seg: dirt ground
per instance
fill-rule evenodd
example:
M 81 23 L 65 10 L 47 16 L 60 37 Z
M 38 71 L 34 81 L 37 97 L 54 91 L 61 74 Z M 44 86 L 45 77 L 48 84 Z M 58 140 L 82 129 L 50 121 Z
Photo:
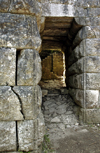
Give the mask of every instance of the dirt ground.
M 54 129 L 51 131 L 48 130 L 49 137 L 50 139 L 54 149 L 55 149 L 54 153 L 100 153 L 100 127 L 94 126 L 90 127 L 92 126 L 77 126 L 79 127 L 68 128 L 64 131 L 59 130 L 55 129 Z

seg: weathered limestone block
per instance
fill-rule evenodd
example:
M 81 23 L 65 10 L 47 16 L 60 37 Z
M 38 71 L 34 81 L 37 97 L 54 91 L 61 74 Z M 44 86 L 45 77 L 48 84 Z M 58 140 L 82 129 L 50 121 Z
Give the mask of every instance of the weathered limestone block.
M 86 89 L 93 89 L 100 90 L 100 73 L 86 73 Z
M 40 33 L 42 33 L 45 27 L 45 17 L 41 17 L 40 28 Z
M 98 56 L 88 56 L 90 57 L 86 57 L 84 60 L 85 72 L 91 72 L 93 73 L 98 72 L 96 73 L 100 72 L 100 57 Z
M 72 17 L 81 17 L 79 16 L 84 17 L 85 17 L 87 13 L 85 9 L 79 7 L 75 7 L 74 5 L 58 4 L 53 4 L 55 3 L 46 2 L 48 3 L 42 3 L 42 16 L 60 16 L 58 17 L 65 16 L 69 17 L 67 16 Z
M 18 135 L 19 149 L 21 151 L 27 151 L 25 152 L 32 151 L 34 148 L 34 125 L 33 120 L 26 120 L 24 121 L 18 121 Z
M 95 17 L 91 16 L 92 17 L 76 17 L 75 20 L 79 25 L 88 26 L 100 26 L 100 17 L 99 16 Z
M 34 14 L 38 15 L 40 12 L 40 8 L 36 0 L 23 0 L 25 1 L 19 0 L 13 0 L 13 2 L 12 2 L 10 7 L 9 12 L 15 13 L 30 14 L 34 15 Z
M 38 133 L 37 131 L 38 135 L 38 145 L 39 147 L 42 143 L 44 138 L 45 131 L 45 127 L 44 118 L 42 112 L 39 114 L 37 121 L 38 123 Z
M 74 74 L 78 74 L 84 72 L 84 59 L 82 59 L 84 58 L 80 59 L 69 67 L 68 72 L 69 75 Z
M 7 85 L 14 86 L 15 84 L 15 78 L 16 64 L 16 49 L 12 48 L 0 48 L 0 85 Z
M 1 46 L 8 47 L 21 48 L 34 48 L 38 50 L 39 50 L 41 45 L 41 41 L 39 33 L 37 27 L 36 21 L 36 17 L 32 16 L 24 15 L 19 14 L 21 15 L 6 13 L 1 13 L 0 16 L 0 46 L 3 47 Z
M 85 107 L 84 100 L 84 90 L 76 89 L 71 89 L 70 87 L 69 92 L 69 93 L 73 99 L 75 103 L 84 108 Z
M 76 51 L 78 55 L 79 53 L 80 55 L 80 57 L 85 56 L 99 56 L 100 54 L 100 39 L 87 39 L 83 40 L 80 44 L 78 49 L 80 49 Z
M 84 8 L 90 8 L 88 7 L 92 8 L 93 6 L 93 8 L 98 7 L 100 7 L 100 1 L 98 0 L 90 0 L 92 1 L 88 0 L 82 0 L 84 1 L 77 0 L 76 3 L 76 5 Z
M 97 90 L 86 90 L 85 94 L 85 98 L 86 108 L 90 108 L 90 109 L 99 107 L 99 105 L 100 105 L 98 101 L 99 99 L 99 91 Z
M 36 50 L 28 49 L 24 49 L 26 50 L 21 50 L 20 55 L 18 59 L 18 65 L 17 69 L 18 67 L 17 80 L 17 85 L 25 85 L 23 86 L 27 85 L 29 86 L 30 85 L 34 85 L 38 84 L 41 78 L 41 60 L 39 54 Z
M 8 121 L 17 120 L 23 120 L 23 114 L 21 112 L 21 106 L 19 98 L 14 92 L 12 88 L 8 86 L 0 86 L 0 120 L 10 120 Z
M 98 17 L 96 16 L 100 17 L 100 8 L 87 8 L 87 17 Z
M 100 123 L 100 109 L 81 109 L 80 112 L 79 116 L 80 120 L 84 121 L 86 123 L 97 123 L 95 124 Z
M 35 117 L 35 112 L 34 103 L 35 103 L 33 99 L 33 86 L 16 86 L 13 88 L 14 92 L 19 96 L 17 97 L 20 97 L 21 104 L 22 106 L 22 110 L 24 118 L 24 119 L 28 120 L 29 119 L 34 119 Z
M 10 7 L 11 0 L 0 0 L 0 12 L 8 12 L 8 11 Z
M 89 56 L 82 58 L 77 61 L 69 67 L 68 72 L 69 75 L 74 74 L 78 74 L 83 72 L 90 73 L 88 72 L 96 73 L 100 72 L 100 63 L 99 65 L 100 61 L 100 57 L 98 56 L 99 57 L 95 56 Z
M 83 108 L 91 109 L 94 108 L 99 108 L 99 100 L 98 102 L 99 98 L 99 91 L 97 90 L 86 90 L 86 91 L 78 89 L 71 89 L 70 87 L 69 94 L 71 95 L 75 102 L 77 104 Z
M 41 86 L 34 86 L 33 91 L 33 99 L 35 103 L 34 107 L 35 107 L 36 114 L 38 115 L 41 111 L 42 97 L 42 91 L 40 87 Z
M 84 73 L 82 74 L 76 75 L 78 74 L 70 76 L 68 79 L 68 86 L 74 88 L 84 89 Z
M 86 26 L 84 27 L 80 30 L 76 36 L 74 41 L 73 44 L 78 44 L 78 42 L 83 41 L 81 40 L 85 39 L 89 38 L 87 39 L 96 38 L 100 38 L 100 26 Z
M 13 122 L 7 122 L 1 121 L 0 124 L 0 149 L 1 153 L 3 151 L 16 151 L 16 126 L 15 122 L 11 121 Z
M 82 40 L 80 44 L 74 49 L 69 58 L 68 64 L 70 65 L 76 61 L 80 58 L 86 56 L 100 56 L 100 39 L 94 38 L 96 39 L 86 39 Z

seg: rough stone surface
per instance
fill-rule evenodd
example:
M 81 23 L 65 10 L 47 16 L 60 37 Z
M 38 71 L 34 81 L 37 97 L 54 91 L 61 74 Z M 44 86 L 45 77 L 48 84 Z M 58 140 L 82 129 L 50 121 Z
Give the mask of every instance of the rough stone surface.
M 22 111 L 24 116 L 24 119 L 28 120 L 29 119 L 34 119 L 35 117 L 35 107 L 34 109 L 35 101 L 33 99 L 33 87 L 31 86 L 15 86 L 13 89 L 16 94 L 17 94 L 20 99 L 22 107 Z
M 16 125 L 14 121 L 10 122 L 0 121 L 0 149 L 1 153 L 3 151 L 16 151 L 16 146 L 17 148 L 16 143 Z
M 19 121 L 18 124 L 18 135 L 19 149 L 21 151 L 27 151 L 25 152 L 32 151 L 34 148 L 34 125 L 33 120 L 27 120 L 23 121 Z
M 7 86 L 0 86 L 0 120 L 9 120 L 7 121 L 16 120 L 23 120 L 23 114 L 21 112 L 21 105 L 18 97 L 14 92 L 11 87 Z
M 100 123 L 100 109 L 81 109 L 79 117 L 81 121 L 82 120 L 86 123 Z
M 15 84 L 15 79 L 16 65 L 16 49 L 12 48 L 0 48 L 0 85 L 7 85 L 14 86 Z
M 100 90 L 100 73 L 86 73 L 86 88 L 89 89 L 95 89 Z
M 13 0 L 15 1 L 9 0 L 4 0 L 6 1 L 0 0 L 0 12 L 6 12 L 9 13 L 7 12 L 11 13 L 9 12 L 14 13 L 31 14 L 34 14 L 32 15 L 36 14 L 37 15 L 40 11 L 40 9 L 36 0 L 29 0 L 31 1 L 27 0 L 22 1 L 20 0 Z
M 37 85 L 41 78 L 41 60 L 39 55 L 37 51 L 32 49 L 24 49 L 26 50 L 22 50 L 20 53 L 20 55 L 18 59 L 18 67 L 17 80 L 17 84 L 20 85 L 25 85 L 23 86 L 27 85 L 29 86 L 30 85 Z
M 65 94 L 60 93 L 60 90 L 56 89 L 57 90 L 50 90 L 49 88 L 48 92 L 48 96 L 47 94 L 44 98 L 43 96 L 43 104 L 42 108 L 44 116 L 46 128 L 49 129 L 54 129 L 52 128 L 59 129 L 64 129 L 69 125 L 75 125 L 78 121 L 77 115 L 76 114 L 75 116 L 76 112 L 77 112 L 78 115 L 78 111 L 75 111 L 74 107 L 75 108 L 76 107 L 73 101 L 69 95 L 65 93 Z
M 3 47 L 1 46 L 8 47 L 21 48 L 34 48 L 38 50 L 40 48 L 41 42 L 40 36 L 38 31 L 37 29 L 36 18 L 33 16 L 22 15 L 6 13 L 1 13 L 0 16 L 0 46 Z

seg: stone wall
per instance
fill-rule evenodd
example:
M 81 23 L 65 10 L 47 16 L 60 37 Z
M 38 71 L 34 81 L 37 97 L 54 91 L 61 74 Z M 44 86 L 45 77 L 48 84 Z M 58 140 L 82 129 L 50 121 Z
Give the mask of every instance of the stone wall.
M 69 81 L 70 93 L 77 104 L 81 106 L 80 115 L 80 119 L 86 122 L 96 123 L 100 123 L 100 112 L 99 105 L 100 93 L 99 95 L 100 87 L 100 79 L 99 74 L 100 68 L 99 64 L 100 58 L 100 42 L 100 5 L 99 0 L 82 0 L 84 1 L 78 0 L 72 1 L 62 0 L 22 0 L 0 0 L 0 152 L 7 152 L 28 151 L 35 153 L 39 153 L 39 148 L 42 142 L 44 133 L 44 124 L 43 117 L 41 111 L 41 105 L 42 95 L 40 87 L 38 86 L 41 76 L 41 61 L 38 52 L 41 48 L 41 40 L 39 30 L 42 34 L 45 24 L 45 17 L 71 17 L 75 18 L 76 22 L 80 25 L 84 26 L 79 32 L 76 37 L 73 43 L 73 51 L 70 55 L 69 66 Z M 68 35 L 71 41 L 73 32 L 69 31 Z M 64 47 L 68 47 L 66 43 L 64 43 Z
M 41 110 L 42 97 L 42 93 L 41 88 L 37 85 L 41 78 L 41 60 L 38 52 L 41 46 L 41 40 L 39 32 L 39 24 L 38 19 L 39 21 L 41 11 L 38 4 L 36 0 L 28 1 L 20 1 L 0 0 L 0 59 L 0 152 L 15 152 L 20 151 L 18 152 L 24 151 L 29 152 L 38 153 L 42 143 L 44 135 L 44 121 L 43 116 Z
M 63 76 L 64 67 L 63 60 L 63 54 L 61 53 L 55 53 L 57 52 L 53 53 L 43 59 L 41 63 L 42 65 L 42 80 L 49 80 L 58 79 L 58 76 L 59 78 Z

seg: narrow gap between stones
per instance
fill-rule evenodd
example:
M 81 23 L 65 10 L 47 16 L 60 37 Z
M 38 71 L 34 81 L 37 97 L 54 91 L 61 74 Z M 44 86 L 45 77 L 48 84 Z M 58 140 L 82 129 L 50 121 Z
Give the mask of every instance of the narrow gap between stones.
M 20 103 L 21 110 L 20 111 L 23 116 L 24 120 L 25 118 L 25 116 L 23 110 L 23 105 L 20 97 L 15 91 L 11 85 L 11 89 L 17 97 Z
M 17 87 L 17 76 L 18 72 L 17 74 L 18 68 L 18 59 L 20 55 L 21 50 L 18 49 L 16 52 L 16 66 L 15 79 L 15 84 Z
M 18 135 L 18 129 L 17 120 L 16 122 L 16 142 L 17 147 L 16 150 L 17 148 L 16 152 L 17 151 L 19 150 L 19 146 Z

